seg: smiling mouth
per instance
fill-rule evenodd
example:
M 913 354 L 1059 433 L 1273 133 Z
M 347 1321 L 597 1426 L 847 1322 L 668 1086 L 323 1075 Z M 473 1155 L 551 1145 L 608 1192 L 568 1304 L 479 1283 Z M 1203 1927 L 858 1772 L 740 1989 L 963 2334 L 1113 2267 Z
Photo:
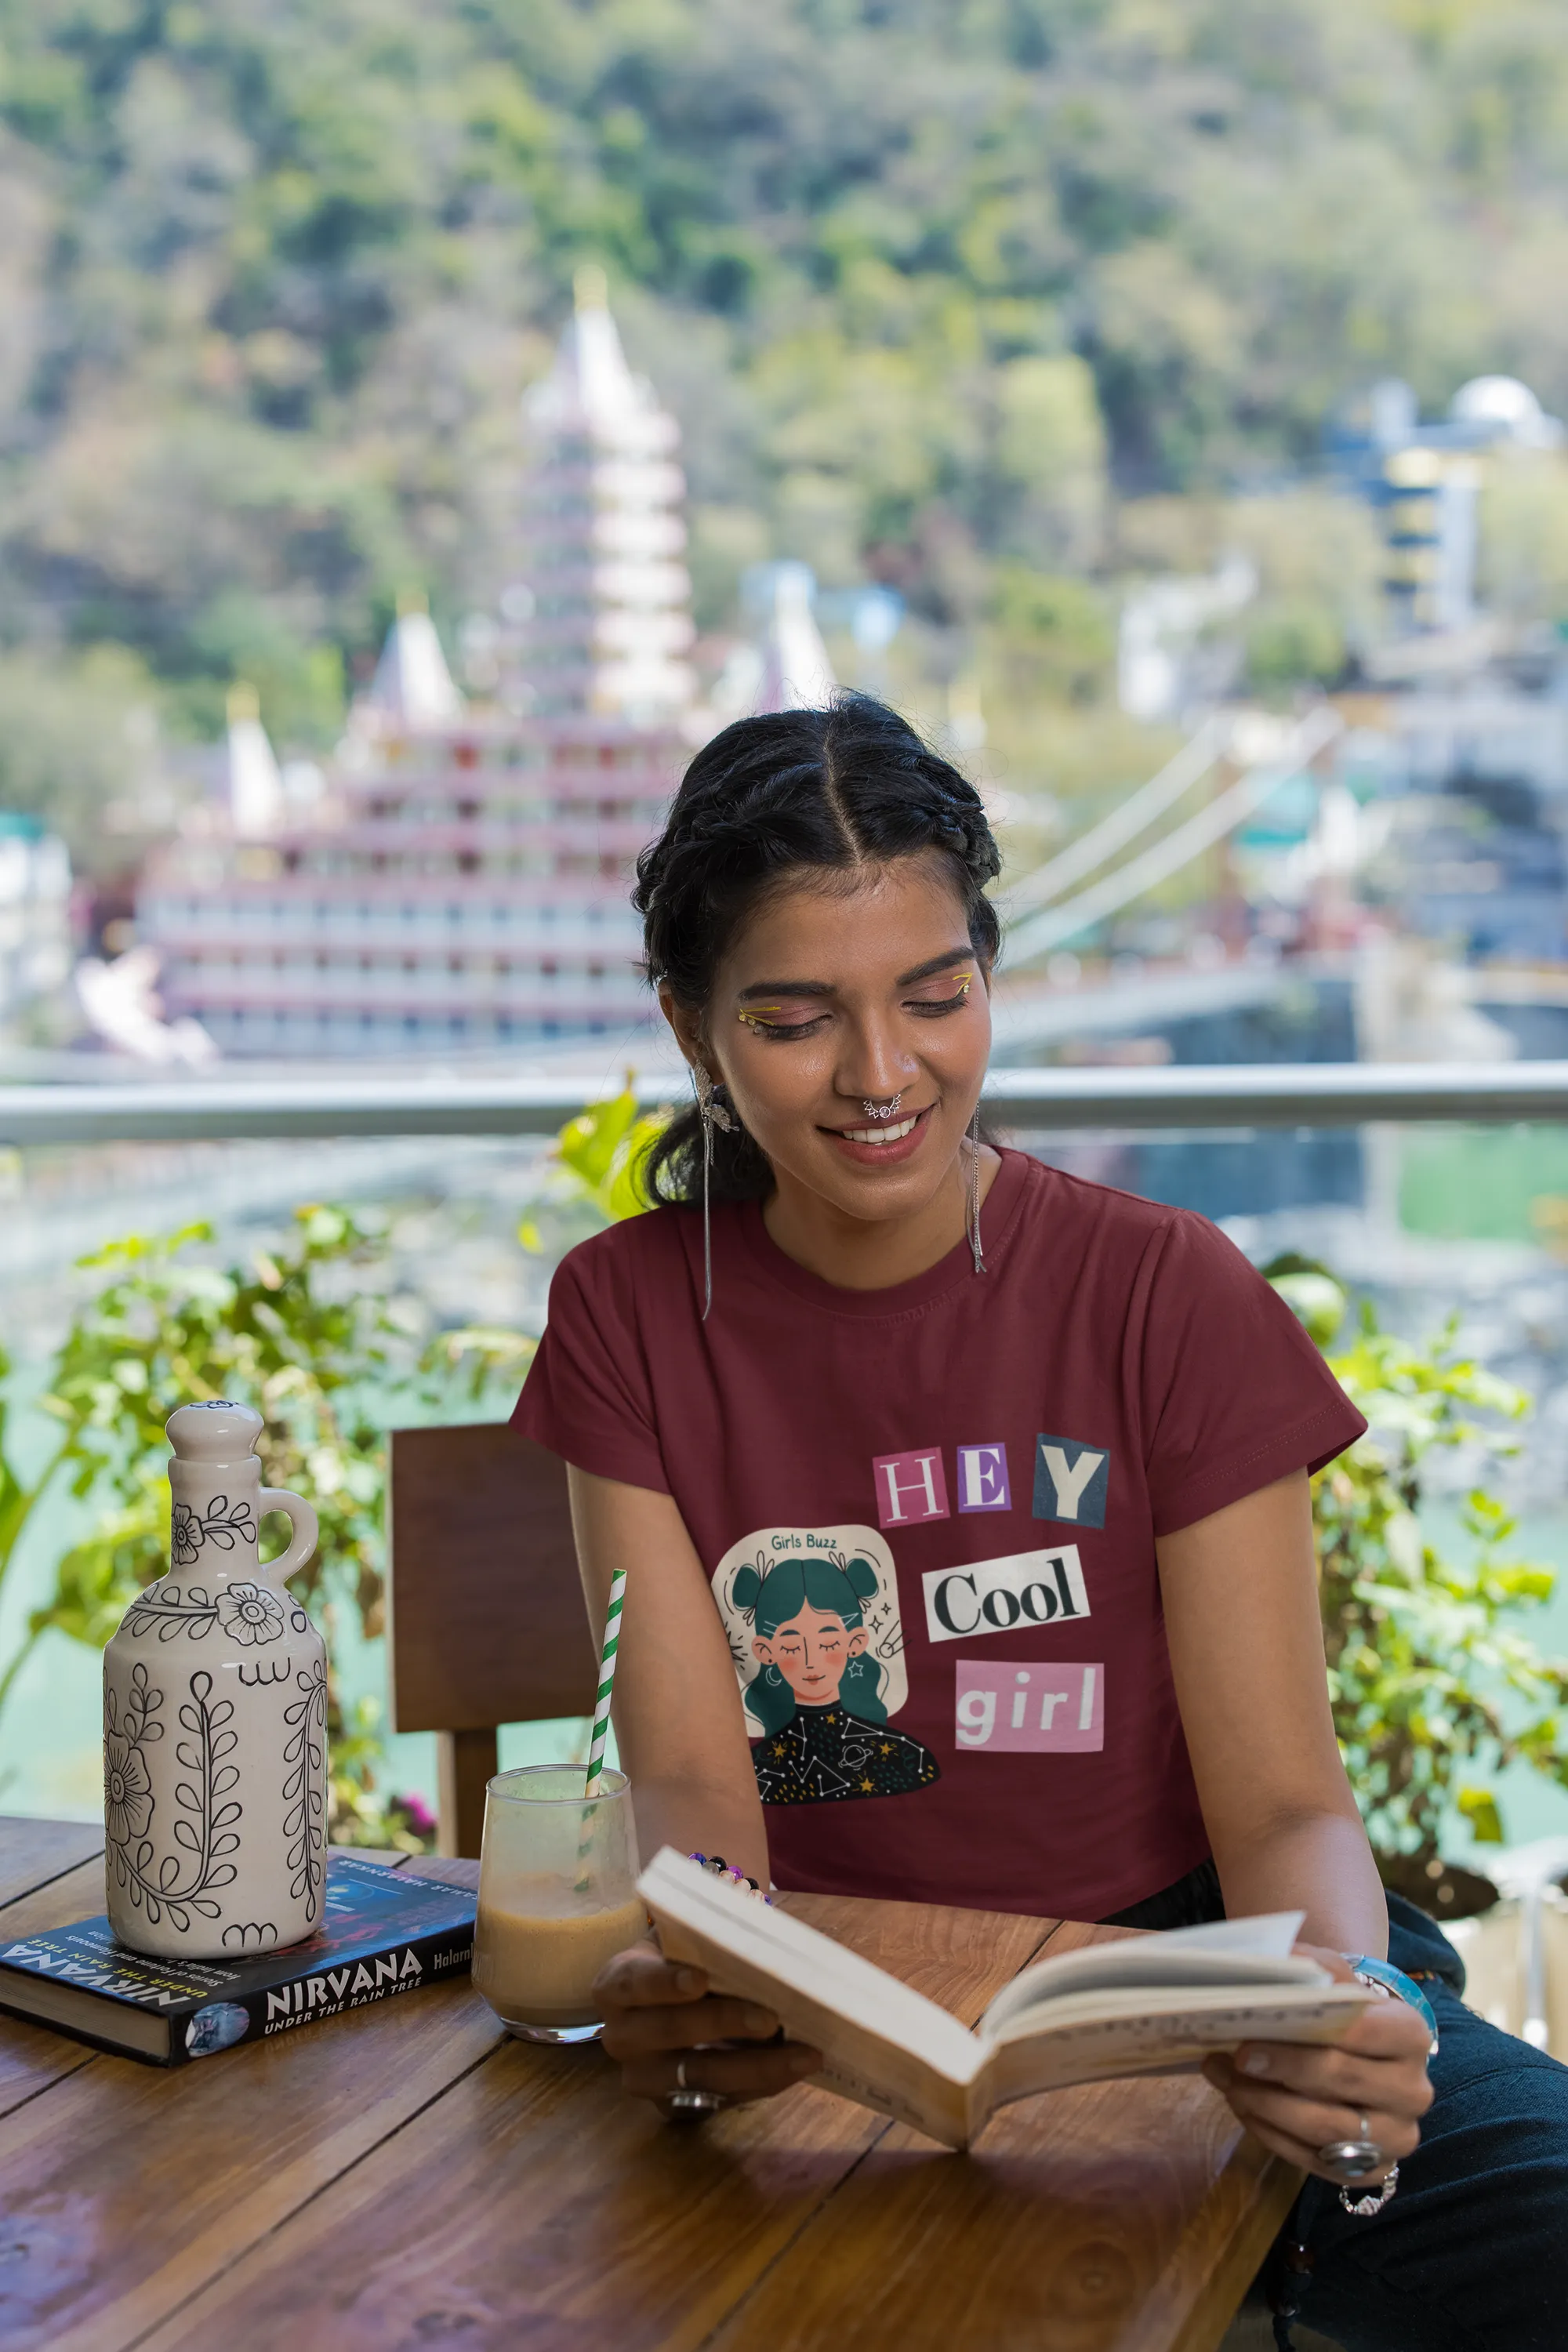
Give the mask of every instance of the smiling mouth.
M 918 1113 L 891 1125 L 871 1129 L 831 1130 L 850 1142 L 875 1147 L 892 1145 L 911 1134 L 924 1113 Z

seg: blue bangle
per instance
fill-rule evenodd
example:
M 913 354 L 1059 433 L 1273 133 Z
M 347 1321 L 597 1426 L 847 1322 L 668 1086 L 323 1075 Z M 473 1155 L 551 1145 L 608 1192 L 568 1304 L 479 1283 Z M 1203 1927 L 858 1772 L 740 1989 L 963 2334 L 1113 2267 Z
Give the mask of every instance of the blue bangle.
M 1420 2014 L 1430 2034 L 1433 2053 L 1436 2051 L 1439 2037 L 1436 2018 L 1431 2003 L 1417 1983 L 1403 1971 L 1385 1960 L 1364 1955 L 1347 1957 L 1348 1965 L 1355 1975 L 1385 1987 L 1387 1990 Z

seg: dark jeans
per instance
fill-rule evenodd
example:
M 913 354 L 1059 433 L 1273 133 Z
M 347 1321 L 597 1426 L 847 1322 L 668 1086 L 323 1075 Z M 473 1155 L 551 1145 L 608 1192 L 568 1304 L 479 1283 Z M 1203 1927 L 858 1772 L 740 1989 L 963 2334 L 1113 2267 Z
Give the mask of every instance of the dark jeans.
M 1363 2221 L 1344 2213 L 1333 2186 L 1310 2179 L 1266 2270 L 1280 2344 L 1289 2347 L 1291 2316 L 1337 2341 L 1348 2352 L 1568 2352 L 1568 2068 L 1465 2009 L 1463 1963 L 1433 1921 L 1391 1894 L 1389 1958 L 1407 1974 L 1420 1979 L 1436 2013 L 1441 2048 L 1429 2067 L 1436 2095 L 1415 2154 L 1402 2162 L 1397 2194 L 1377 2217 Z M 1167 1927 L 1225 1916 L 1211 1863 L 1175 1886 L 1118 1916 L 1118 1924 Z

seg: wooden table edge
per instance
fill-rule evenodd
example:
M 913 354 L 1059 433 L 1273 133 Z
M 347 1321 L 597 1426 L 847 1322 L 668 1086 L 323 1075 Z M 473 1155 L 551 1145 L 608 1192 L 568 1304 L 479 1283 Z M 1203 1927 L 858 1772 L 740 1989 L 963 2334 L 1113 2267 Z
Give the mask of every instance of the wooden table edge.
M 1198 2292 L 1177 2333 L 1162 2343 L 1159 2352 L 1215 2352 L 1296 2201 L 1306 2175 L 1276 2154 L 1267 2151 L 1255 2177 L 1254 2194 Z

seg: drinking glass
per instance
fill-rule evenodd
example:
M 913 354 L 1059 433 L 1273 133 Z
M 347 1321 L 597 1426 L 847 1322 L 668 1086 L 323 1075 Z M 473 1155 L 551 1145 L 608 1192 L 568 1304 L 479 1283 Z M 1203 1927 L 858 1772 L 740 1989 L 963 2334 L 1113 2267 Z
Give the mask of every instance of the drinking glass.
M 537 2042 L 574 2042 L 595 2039 L 603 2029 L 590 1990 L 603 1963 L 644 1936 L 647 1916 L 634 1890 L 638 1868 L 629 1782 L 618 1769 L 603 1770 L 595 1797 L 584 1799 L 582 1766 L 539 1765 L 498 1774 L 487 1785 L 473 1966 L 473 1982 L 510 2032 Z

